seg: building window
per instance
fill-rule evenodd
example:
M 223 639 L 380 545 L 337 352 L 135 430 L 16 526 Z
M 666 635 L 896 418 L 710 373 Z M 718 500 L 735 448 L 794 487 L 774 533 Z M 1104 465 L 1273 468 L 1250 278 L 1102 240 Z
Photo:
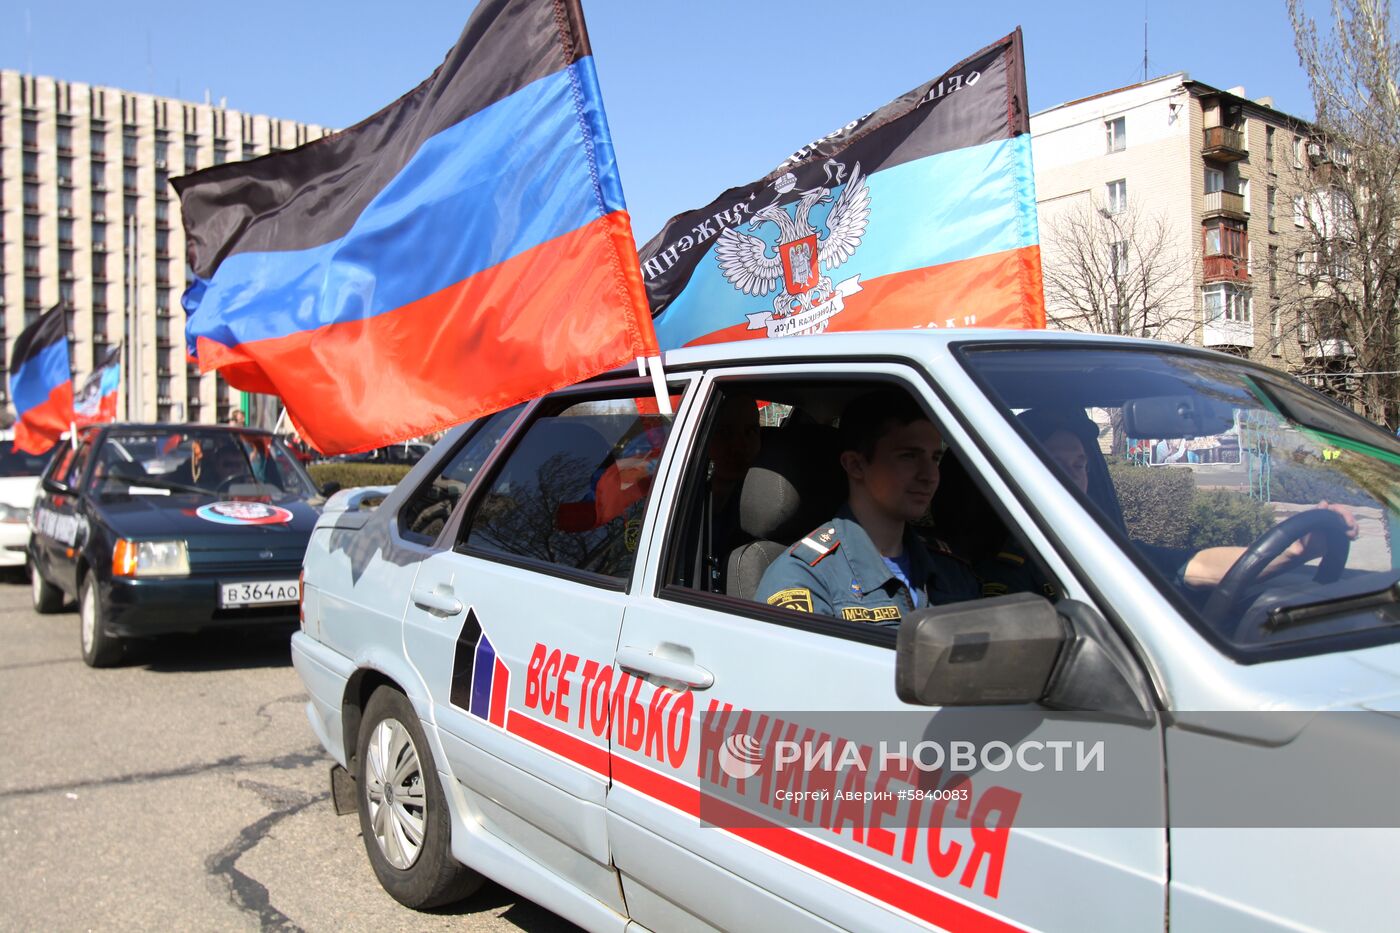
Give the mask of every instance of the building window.
M 1317 255 L 1315 250 L 1303 249 L 1295 252 L 1296 272 L 1300 284 L 1310 280 L 1316 272 L 1317 264 Z
M 24 152 L 22 158 L 22 169 L 23 175 L 26 180 L 37 180 L 38 176 L 38 157 L 37 153 L 31 152 Z
M 1304 227 L 1306 224 L 1306 210 L 1305 195 L 1294 195 L 1293 202 L 1293 222 L 1296 227 Z
M 38 247 L 27 247 L 24 251 L 24 266 L 26 274 L 38 275 L 40 269 L 40 251 Z
M 1250 296 L 1247 289 L 1228 284 L 1215 284 L 1203 289 L 1205 314 L 1207 323 L 1223 320 L 1243 324 L 1252 324 L 1252 313 Z
M 128 196 L 123 199 L 124 205 L 124 217 L 128 219 L 135 217 L 137 213 L 138 198 L 134 196 Z
M 1107 183 L 1106 188 L 1107 211 L 1111 214 L 1118 214 L 1127 210 L 1127 184 L 1124 178 Z
M 1211 168 L 1206 168 L 1205 171 L 1204 181 L 1205 193 L 1210 194 L 1224 190 L 1224 181 L 1225 179 L 1223 171 Z
M 1275 133 L 1275 127 L 1266 127 L 1265 152 L 1267 170 L 1272 174 L 1275 173 L 1274 153 Z
M 1278 265 L 1278 246 L 1268 246 L 1268 273 L 1269 293 L 1272 298 L 1278 295 L 1277 277 Z
M 38 145 L 38 128 L 37 123 L 34 119 L 25 118 L 22 124 L 22 142 L 24 147 L 30 149 L 36 149 Z
M 73 208 L 73 189 L 69 188 L 58 188 L 58 206 L 60 212 L 71 212 Z
M 1248 179 L 1240 179 L 1238 185 L 1238 192 L 1241 197 L 1243 202 L 1242 207 L 1245 214 L 1251 213 L 1251 196 L 1250 183 Z
M 1127 241 L 1110 242 L 1108 259 L 1109 271 L 1111 276 L 1115 282 L 1127 274 L 1129 253 L 1129 245 Z
M 1268 186 L 1266 191 L 1267 223 L 1267 229 L 1269 233 L 1276 233 L 1276 225 L 1277 189 L 1273 186 Z
M 155 145 L 155 159 L 158 168 L 163 166 L 167 163 L 169 152 L 169 143 L 164 141 L 157 141 Z
M 1126 146 L 1126 119 L 1124 115 L 1105 121 L 1107 152 L 1112 153 L 1124 150 Z
M 61 219 L 58 226 L 59 234 L 59 245 L 62 247 L 72 247 L 74 242 L 74 222 L 70 219 Z
M 23 190 L 23 204 L 26 209 L 38 211 L 39 203 L 39 188 L 37 184 L 25 184 Z
M 56 143 L 59 154 L 71 154 L 73 150 L 73 145 L 72 130 L 71 126 L 59 125 L 56 129 Z
M 94 130 L 90 137 L 90 150 L 92 158 L 97 159 L 101 159 L 105 158 L 105 134 L 98 131 Z
M 124 133 L 123 142 L 123 158 L 129 162 L 135 162 L 137 158 L 138 137 L 134 134 L 134 129 L 129 129 Z
M 1245 229 L 1229 224 L 1215 224 L 1205 228 L 1205 255 L 1210 256 L 1227 256 L 1241 258 L 1246 256 L 1247 235 Z
M 1294 135 L 1292 139 L 1292 155 L 1294 168 L 1302 168 L 1305 163 L 1306 151 L 1306 144 L 1304 138 L 1298 135 Z
M 26 242 L 35 243 L 39 242 L 40 236 L 40 222 L 38 217 L 33 215 L 26 215 L 23 222 L 24 234 L 24 238 Z

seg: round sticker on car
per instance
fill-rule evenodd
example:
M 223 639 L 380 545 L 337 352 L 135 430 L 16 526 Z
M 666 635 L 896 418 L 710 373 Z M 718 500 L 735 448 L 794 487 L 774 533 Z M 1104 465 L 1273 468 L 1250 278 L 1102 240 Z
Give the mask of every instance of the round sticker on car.
M 260 502 L 236 501 L 222 501 L 199 507 L 195 512 L 199 517 L 215 523 L 234 525 L 264 525 L 286 523 L 292 520 L 293 514 L 286 509 Z

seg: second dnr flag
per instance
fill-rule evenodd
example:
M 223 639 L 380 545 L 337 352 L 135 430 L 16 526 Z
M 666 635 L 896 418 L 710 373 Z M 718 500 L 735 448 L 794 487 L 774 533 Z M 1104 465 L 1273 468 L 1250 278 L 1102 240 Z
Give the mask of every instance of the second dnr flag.
M 443 65 L 418 88 L 360 124 L 289 152 L 211 168 L 173 182 L 180 194 L 195 282 L 186 293 L 187 341 L 205 371 L 218 368 L 235 388 L 279 395 L 302 435 L 324 452 L 360 451 L 456 424 L 657 352 L 583 18 L 577 0 L 482 0 Z
M 946 326 L 1043 327 L 1045 322 L 1021 35 L 1019 29 L 930 82 L 802 149 L 756 183 L 729 190 L 705 207 L 673 218 L 640 252 L 659 341 L 664 348 L 729 340 L 837 331 Z
M 65 431 L 69 431 L 73 418 L 73 391 L 66 326 L 66 312 L 57 305 L 41 315 L 17 337 L 12 349 L 9 367 L 10 390 L 17 416 L 14 428 L 14 449 L 41 455 L 50 449 Z

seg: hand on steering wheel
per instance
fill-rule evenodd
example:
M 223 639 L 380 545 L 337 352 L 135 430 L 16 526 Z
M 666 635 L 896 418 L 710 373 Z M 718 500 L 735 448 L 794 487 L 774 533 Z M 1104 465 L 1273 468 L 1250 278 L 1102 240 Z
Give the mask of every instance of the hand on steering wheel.
M 1309 539 L 1307 548 L 1297 555 L 1305 558 L 1315 550 L 1315 542 L 1319 539 L 1324 543 L 1323 556 L 1314 579 L 1316 583 L 1331 583 L 1339 579 L 1345 567 L 1355 527 L 1343 514 L 1328 508 L 1322 506 L 1295 515 L 1271 529 L 1248 546 L 1215 588 L 1201 613 L 1209 624 L 1218 629 L 1229 622 L 1243 596 L 1258 580 L 1266 569 L 1296 543 Z

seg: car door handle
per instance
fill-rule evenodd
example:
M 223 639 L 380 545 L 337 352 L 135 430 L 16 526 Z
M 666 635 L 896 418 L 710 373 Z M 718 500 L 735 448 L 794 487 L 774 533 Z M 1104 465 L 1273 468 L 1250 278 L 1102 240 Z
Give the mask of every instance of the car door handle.
M 448 594 L 416 587 L 411 590 L 411 597 L 415 605 L 428 611 L 449 616 L 460 614 L 464 608 L 461 601 Z
M 706 689 L 714 684 L 714 676 L 710 671 L 692 663 L 660 657 L 644 649 L 625 645 L 616 652 L 616 660 L 619 667 L 630 674 L 643 677 L 655 677 L 681 683 L 695 689 Z

